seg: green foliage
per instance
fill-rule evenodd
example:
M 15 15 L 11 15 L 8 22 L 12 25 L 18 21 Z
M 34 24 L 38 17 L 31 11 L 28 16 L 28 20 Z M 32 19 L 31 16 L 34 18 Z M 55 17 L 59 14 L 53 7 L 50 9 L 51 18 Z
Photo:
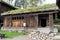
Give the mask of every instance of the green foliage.
M 32 7 L 35 6 L 33 7 L 38 6 L 38 3 L 41 4 L 46 0 L 28 0 L 30 1 L 26 0 L 16 0 L 15 5 L 16 6 L 21 8 L 21 7 L 25 8 L 30 7 Z
M 60 32 L 60 26 L 56 26 L 54 27 L 58 29 L 58 32 Z
M 5 34 L 6 38 L 11 38 L 21 35 L 26 35 L 28 33 L 24 32 L 14 32 L 2 31 L 0 30 L 1 35 L 2 34 Z
M 53 21 L 56 23 L 60 23 L 60 19 L 57 19 L 57 18 Z
M 55 22 L 55 24 L 60 23 L 60 19 L 57 18 L 57 14 L 55 14 L 54 24 Z
M 31 5 L 31 7 L 36 6 L 37 6 L 38 2 L 40 4 L 43 4 L 41 3 L 45 0 L 41 1 L 43 0 L 30 0 L 30 2 L 29 2 Z

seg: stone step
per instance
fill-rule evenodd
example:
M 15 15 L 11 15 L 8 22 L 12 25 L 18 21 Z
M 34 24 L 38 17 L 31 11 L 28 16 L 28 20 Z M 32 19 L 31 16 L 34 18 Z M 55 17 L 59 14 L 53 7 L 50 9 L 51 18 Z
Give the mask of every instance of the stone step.
M 26 30 L 29 32 L 36 31 L 40 31 L 40 32 L 49 34 L 50 33 L 50 29 L 48 28 L 38 28 L 36 29 L 30 29 Z M 55 27 L 54 29 L 54 33 L 57 33 L 58 31 Z
M 38 32 L 39 31 L 43 33 L 49 33 L 50 31 L 50 29 L 48 28 L 38 28 Z
M 60 36 L 56 36 L 52 38 L 55 40 L 60 40 Z
M 43 33 L 49 33 L 51 31 L 50 28 L 38 28 L 38 32 L 39 31 Z M 53 30 L 54 33 L 57 33 L 58 31 L 57 27 L 56 29 L 55 27 Z

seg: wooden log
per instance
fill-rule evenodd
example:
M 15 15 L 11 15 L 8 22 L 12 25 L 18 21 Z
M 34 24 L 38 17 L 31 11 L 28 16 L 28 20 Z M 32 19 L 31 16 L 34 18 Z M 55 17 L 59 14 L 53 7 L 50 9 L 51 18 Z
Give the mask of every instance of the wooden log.
M 4 18 L 4 25 L 5 27 L 9 27 L 9 24 L 10 22 L 8 18 Z
M 49 14 L 49 24 L 51 32 L 53 32 L 54 27 L 53 24 L 53 14 Z

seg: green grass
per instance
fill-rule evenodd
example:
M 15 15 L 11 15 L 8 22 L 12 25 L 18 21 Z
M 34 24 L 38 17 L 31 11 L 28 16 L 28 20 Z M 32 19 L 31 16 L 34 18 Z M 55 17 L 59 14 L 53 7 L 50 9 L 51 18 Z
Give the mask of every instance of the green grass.
M 26 35 L 28 33 L 24 32 L 12 32 L 4 31 L 0 31 L 1 34 L 5 34 L 6 39 L 7 38 L 12 38 L 20 35 L 23 36 L 21 35 Z

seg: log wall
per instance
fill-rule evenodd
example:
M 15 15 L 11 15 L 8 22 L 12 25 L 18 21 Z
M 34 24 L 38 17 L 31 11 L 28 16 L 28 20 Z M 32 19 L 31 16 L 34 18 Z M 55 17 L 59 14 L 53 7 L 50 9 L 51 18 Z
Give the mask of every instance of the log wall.
M 53 19 L 53 14 L 49 14 L 49 26 L 52 33 L 54 28 Z
M 11 22 L 11 26 L 14 27 L 24 27 L 23 24 L 26 23 L 27 24 L 26 27 L 29 28 L 37 28 L 38 26 L 38 15 L 34 15 L 36 16 L 28 16 L 26 20 L 26 21 L 25 23 L 25 19 L 16 19 L 12 20 L 11 18 L 5 18 L 4 21 L 4 25 L 5 27 L 9 27 L 9 26 Z M 49 14 L 49 16 L 47 16 L 46 22 L 46 26 L 50 26 L 51 29 L 53 29 L 53 14 Z M 41 24 L 40 23 L 40 25 L 41 25 Z
M 23 25 L 24 21 L 22 20 L 12 20 L 12 26 L 15 27 L 23 27 Z
M 32 16 L 34 17 L 29 17 L 27 22 L 28 24 L 28 28 L 36 28 L 38 25 L 37 26 L 38 22 L 38 18 L 37 20 L 38 16 Z
M 4 25 L 5 27 L 9 27 L 9 26 L 11 22 L 11 27 L 23 27 L 23 26 L 25 19 L 20 19 L 12 20 L 12 18 L 5 18 L 4 21 Z M 27 24 L 26 28 L 28 25 L 28 28 L 36 28 L 38 25 L 38 16 L 29 16 L 27 19 L 26 23 L 27 21 L 26 25 Z
M 10 23 L 9 19 L 7 18 L 5 18 L 4 21 L 4 27 L 8 27 Z

